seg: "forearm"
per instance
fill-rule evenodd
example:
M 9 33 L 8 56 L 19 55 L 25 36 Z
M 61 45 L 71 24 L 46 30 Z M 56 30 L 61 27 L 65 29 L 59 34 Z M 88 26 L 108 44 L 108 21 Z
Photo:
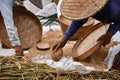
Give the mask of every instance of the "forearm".
M 64 38 L 68 39 L 74 35 L 77 31 L 78 29 L 82 27 L 82 25 L 86 23 L 88 19 L 87 17 L 86 19 L 74 21 L 73 20 L 70 26 L 69 26 L 64 35 Z
M 14 24 L 13 17 L 13 12 L 12 7 L 13 9 L 13 4 L 14 0 L 4 0 L 0 2 L 0 10 L 3 17 L 4 21 L 8 36 L 12 46 L 20 45 L 20 41 L 18 35 L 17 30 Z

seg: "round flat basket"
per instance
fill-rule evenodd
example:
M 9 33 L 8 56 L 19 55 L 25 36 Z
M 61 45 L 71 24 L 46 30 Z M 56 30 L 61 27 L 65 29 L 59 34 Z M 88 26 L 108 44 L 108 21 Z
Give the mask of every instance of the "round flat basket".
M 104 25 L 101 23 L 99 23 L 95 25 L 90 27 L 81 35 L 80 36 L 73 48 L 73 58 L 78 61 L 84 60 L 85 59 L 91 55 L 97 50 L 101 47 L 102 43 L 103 42 L 98 41 L 97 43 L 97 41 L 100 37 L 101 36 L 104 34 L 105 34 L 109 27 L 109 23 L 108 25 Z
M 93 25 L 95 21 L 93 18 L 89 18 L 87 22 L 73 35 L 69 40 L 77 40 L 81 34 L 82 33 L 88 28 L 88 27 Z M 59 21 L 63 35 L 71 23 L 72 21 L 73 20 L 69 20 L 65 18 L 61 15 L 59 19 Z
M 19 36 L 21 44 L 23 48 L 23 49 L 27 49 L 31 47 L 33 45 L 37 43 L 41 40 L 42 34 L 42 29 L 41 24 L 39 20 L 34 14 L 29 11 L 24 7 L 20 6 L 16 6 L 18 7 L 14 7 L 13 14 L 15 26 L 17 27 L 17 29 Z M 5 44 L 6 46 L 11 47 L 12 47 L 8 37 L 6 29 L 4 23 L 2 16 L 0 16 L 0 34 L 1 42 Z
M 40 42 L 36 45 L 37 49 L 44 50 L 48 50 L 50 48 L 50 44 L 47 42 L 41 42 L 43 41 Z

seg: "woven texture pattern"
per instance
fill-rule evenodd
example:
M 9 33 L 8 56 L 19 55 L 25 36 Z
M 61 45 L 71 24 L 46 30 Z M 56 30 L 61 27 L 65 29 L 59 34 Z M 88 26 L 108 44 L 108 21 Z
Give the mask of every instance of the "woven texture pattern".
M 74 52 L 73 56 L 75 59 L 79 61 L 79 60 L 83 60 L 91 55 L 101 47 L 102 43 L 102 41 L 97 42 L 99 41 L 97 41 L 101 35 L 102 36 L 104 34 L 105 34 L 109 27 L 109 23 L 108 25 L 104 25 L 103 23 L 99 23 L 93 26 L 88 27 L 79 37 L 79 38 L 73 48 L 73 54 Z
M 63 16 L 69 19 L 73 19 L 76 20 L 86 18 L 94 14 L 98 11 L 105 5 L 108 0 L 63 0 L 61 6 L 61 12 Z
M 14 10 L 14 14 L 13 18 L 14 16 L 14 21 L 17 28 L 18 32 L 22 47 L 25 49 L 28 49 L 29 48 L 40 41 L 42 36 L 42 27 L 40 22 L 38 18 L 32 13 L 26 9 L 24 9 L 26 8 L 21 6 L 19 7 L 15 7 Z M 2 16 L 0 16 L 0 25 L 1 23 L 0 28 L 0 34 L 1 42 L 5 44 L 6 46 L 11 47 L 12 47 L 8 37 L 7 32 L 5 27 L 4 22 L 2 18 Z

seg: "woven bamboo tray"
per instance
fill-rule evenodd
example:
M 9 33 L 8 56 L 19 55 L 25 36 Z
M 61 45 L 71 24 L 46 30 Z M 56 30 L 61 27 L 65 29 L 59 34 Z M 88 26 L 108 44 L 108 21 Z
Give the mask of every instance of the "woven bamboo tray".
M 78 61 L 83 60 L 90 56 L 91 55 L 96 51 L 102 46 L 102 42 L 99 41 L 99 42 L 96 41 L 100 38 L 99 37 L 106 33 L 106 32 L 109 27 L 109 23 L 108 25 L 104 25 L 101 23 L 99 23 L 93 26 L 87 28 L 89 29 L 85 29 L 87 30 L 82 34 L 80 36 L 73 48 L 73 55 L 74 59 Z
M 25 49 L 27 49 L 31 47 L 33 45 L 37 43 L 41 40 L 42 34 L 42 29 L 41 24 L 38 18 L 32 13 L 26 9 L 24 8 L 26 7 L 18 6 L 20 7 L 15 7 L 14 10 L 14 22 L 17 28 L 18 32 L 22 47 Z M 5 44 L 6 46 L 11 47 L 12 47 L 7 34 L 5 26 L 1 15 L 0 18 L 0 34 L 1 42 Z
M 81 34 L 82 33 L 88 28 L 88 27 L 93 25 L 95 21 L 93 18 L 89 18 L 89 19 L 76 33 L 68 40 L 77 40 Z M 72 21 L 65 18 L 61 15 L 59 19 L 59 21 L 61 28 L 63 34 L 64 34 L 68 27 L 70 25 Z

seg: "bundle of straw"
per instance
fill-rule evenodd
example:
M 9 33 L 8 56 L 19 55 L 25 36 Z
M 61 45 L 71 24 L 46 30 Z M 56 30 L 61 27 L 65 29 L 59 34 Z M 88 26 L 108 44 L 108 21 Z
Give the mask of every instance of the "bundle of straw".
M 35 64 L 30 61 L 24 60 L 25 61 L 20 61 L 18 58 L 14 57 L 0 57 L 0 80 L 64 80 L 62 79 L 67 80 L 84 80 L 82 79 L 87 80 L 103 79 L 118 80 L 120 79 L 120 73 L 116 71 L 112 70 L 113 71 L 103 72 L 99 71 L 95 72 L 92 72 L 86 75 L 83 75 L 78 73 L 74 71 L 59 71 L 52 68 L 44 64 Z

